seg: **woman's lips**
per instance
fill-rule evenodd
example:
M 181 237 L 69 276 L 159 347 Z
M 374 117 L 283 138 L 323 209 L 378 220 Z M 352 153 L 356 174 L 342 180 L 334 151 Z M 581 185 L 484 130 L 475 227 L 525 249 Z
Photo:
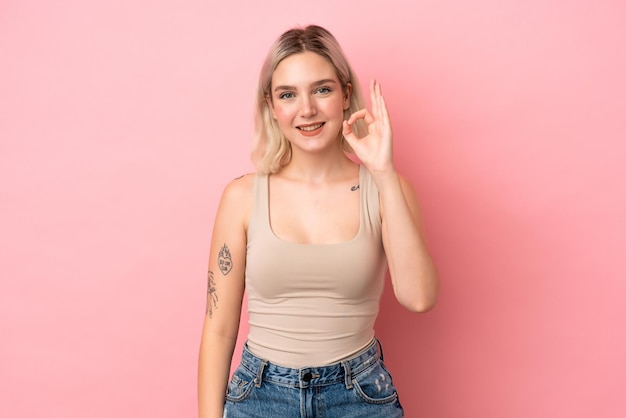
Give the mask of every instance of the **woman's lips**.
M 322 129 L 325 123 L 323 122 L 319 123 L 304 125 L 297 126 L 297 128 L 301 133 L 302 135 L 307 136 L 313 136 L 318 134 Z

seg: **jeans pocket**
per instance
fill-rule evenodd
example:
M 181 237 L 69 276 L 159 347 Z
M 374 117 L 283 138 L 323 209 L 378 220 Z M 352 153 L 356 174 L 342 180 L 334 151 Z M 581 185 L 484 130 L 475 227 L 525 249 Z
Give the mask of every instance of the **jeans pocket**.
M 398 396 L 397 391 L 393 383 L 391 375 L 384 366 L 380 359 L 376 364 L 353 378 L 354 390 L 358 397 L 368 403 L 375 404 L 388 404 L 397 400 Z
M 254 386 L 254 376 L 243 367 L 239 366 L 229 382 L 227 389 L 226 400 L 233 402 L 242 402 L 249 396 Z

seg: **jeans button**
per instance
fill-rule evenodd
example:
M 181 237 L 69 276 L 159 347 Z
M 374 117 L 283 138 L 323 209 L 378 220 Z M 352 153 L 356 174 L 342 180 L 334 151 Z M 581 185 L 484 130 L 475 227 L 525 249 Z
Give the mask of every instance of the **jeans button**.
M 309 372 L 308 372 L 303 375 L 302 380 L 307 383 L 311 381 L 312 379 L 312 374 Z

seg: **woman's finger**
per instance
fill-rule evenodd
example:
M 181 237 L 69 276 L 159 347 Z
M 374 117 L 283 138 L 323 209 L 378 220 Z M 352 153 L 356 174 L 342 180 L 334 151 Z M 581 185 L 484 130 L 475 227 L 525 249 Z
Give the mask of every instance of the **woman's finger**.
M 359 138 L 356 135 L 353 130 L 351 125 L 346 121 L 344 119 L 343 124 L 343 130 L 342 134 L 343 136 L 350 146 L 354 146 L 356 145 L 354 141 L 358 141 Z
M 376 85 L 376 91 L 377 113 L 377 118 L 382 121 L 385 121 L 385 105 L 384 100 L 382 94 L 382 88 L 381 86 L 378 82 Z
M 349 136 L 353 135 L 353 131 L 352 126 L 347 122 L 349 121 L 344 120 L 343 122 L 342 129 L 342 133 L 344 137 L 348 138 Z
M 375 120 L 374 119 L 367 109 L 362 109 L 353 113 L 348 120 L 348 124 L 352 125 L 353 124 L 359 119 L 363 119 L 365 123 L 369 125 L 371 123 Z
M 385 102 L 384 97 L 381 96 L 381 118 L 385 126 L 389 129 L 391 125 L 389 113 Z
M 387 107 L 384 98 L 382 94 L 382 86 L 376 82 L 373 88 L 374 88 L 375 105 L 376 109 L 375 118 L 380 121 L 386 128 L 390 128 L 390 119 Z
M 376 87 L 377 83 L 375 79 L 370 80 L 370 99 L 372 108 L 372 112 L 375 117 L 378 115 L 378 103 L 376 91 Z

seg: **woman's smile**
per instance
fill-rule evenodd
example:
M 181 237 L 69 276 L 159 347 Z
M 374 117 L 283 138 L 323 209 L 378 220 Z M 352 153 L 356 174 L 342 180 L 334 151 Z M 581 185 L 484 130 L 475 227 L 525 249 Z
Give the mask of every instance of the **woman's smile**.
M 301 134 L 305 136 L 312 136 L 316 135 L 321 132 L 322 129 L 325 124 L 326 123 L 323 122 L 319 123 L 304 125 L 297 126 L 296 128 L 301 131 Z

